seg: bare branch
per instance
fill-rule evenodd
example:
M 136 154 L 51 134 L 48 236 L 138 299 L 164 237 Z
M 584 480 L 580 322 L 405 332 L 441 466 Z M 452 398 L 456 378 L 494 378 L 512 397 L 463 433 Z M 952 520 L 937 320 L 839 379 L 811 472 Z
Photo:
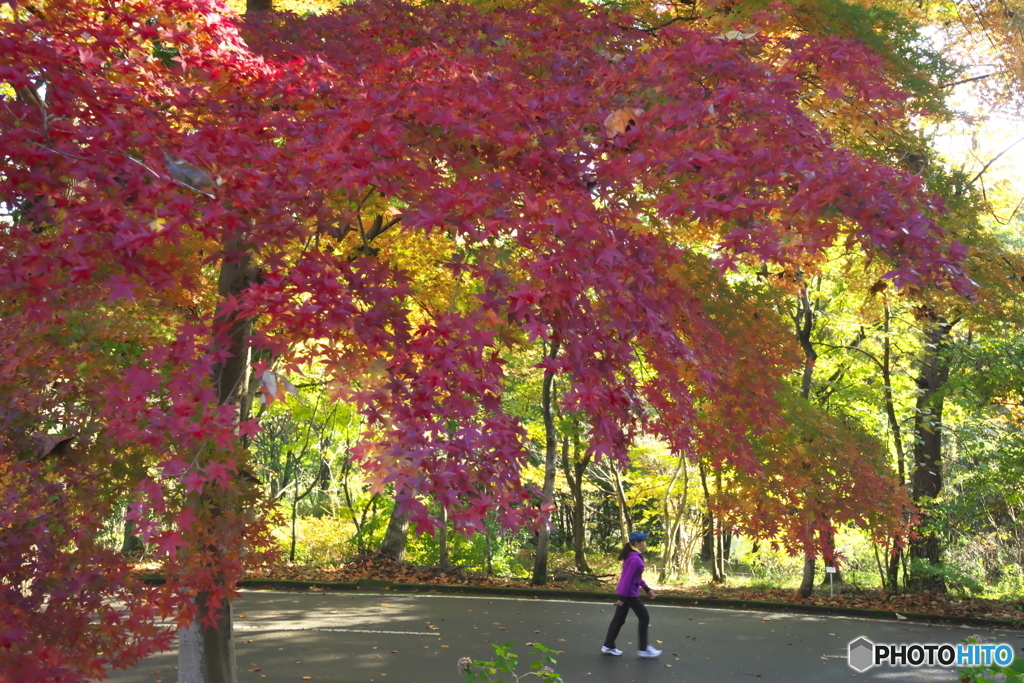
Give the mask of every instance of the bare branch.
M 974 184 L 995 162 L 1015 146 L 1021 142 L 1024 142 L 1024 137 L 1021 137 L 1007 147 L 994 157 L 987 163 L 984 166 L 969 182 L 969 184 Z
M 969 83 L 1004 74 L 1006 72 L 999 71 L 972 77 L 944 84 L 939 87 L 946 89 Z

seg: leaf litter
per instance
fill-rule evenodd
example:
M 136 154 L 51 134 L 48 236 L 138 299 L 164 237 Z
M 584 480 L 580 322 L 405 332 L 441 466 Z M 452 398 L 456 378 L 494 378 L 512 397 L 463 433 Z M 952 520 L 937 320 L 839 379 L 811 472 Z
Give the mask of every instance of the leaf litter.
M 1024 600 L 1011 601 L 953 595 L 919 594 L 892 594 L 876 589 L 846 588 L 844 592 L 831 596 L 820 591 L 804 600 L 793 589 L 691 584 L 683 585 L 666 584 L 654 586 L 658 595 L 663 597 L 767 602 L 785 606 L 819 606 L 875 610 L 904 614 L 912 613 L 955 618 L 967 617 L 1011 620 L 1024 623 Z M 492 587 L 536 588 L 526 578 L 485 576 L 458 566 L 447 568 L 413 565 L 380 553 L 366 553 L 339 567 L 323 567 L 278 563 L 250 569 L 246 573 L 246 579 L 282 580 L 331 583 L 373 580 L 408 584 L 453 585 Z M 617 577 L 581 575 L 569 569 L 555 570 L 543 589 L 566 592 L 613 592 Z M 135 572 L 141 575 L 152 575 L 157 567 L 151 564 L 137 564 Z

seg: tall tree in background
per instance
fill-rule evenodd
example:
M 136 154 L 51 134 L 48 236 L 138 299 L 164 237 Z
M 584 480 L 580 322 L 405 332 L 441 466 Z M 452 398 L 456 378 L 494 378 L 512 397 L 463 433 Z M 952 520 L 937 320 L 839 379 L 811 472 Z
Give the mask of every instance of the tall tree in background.
M 0 9 L 0 81 L 2 88 L 0 276 L 0 392 L 7 407 L 0 425 L 0 476 L 6 501 L 0 532 L 4 548 L 0 611 L 12 625 L 0 634 L 0 664 L 25 680 L 56 680 L 129 662 L 168 642 L 155 620 L 172 615 L 183 630 L 181 681 L 233 681 L 229 606 L 248 549 L 268 542 L 249 518 L 255 494 L 244 483 L 250 382 L 270 401 L 280 397 L 282 376 L 324 369 L 337 397 L 355 402 L 368 424 L 356 453 L 378 492 L 393 486 L 399 508 L 420 532 L 439 528 L 431 507 L 457 532 L 479 531 L 489 510 L 508 528 L 541 523 L 545 504 L 518 477 L 526 453 L 523 428 L 502 406 L 504 349 L 559 334 L 563 346 L 552 367 L 568 379 L 562 408 L 584 416 L 590 455 L 624 462 L 633 437 L 643 428 L 682 453 L 698 447 L 753 478 L 768 466 L 749 445 L 720 450 L 731 434 L 758 434 L 778 418 L 774 394 L 742 372 L 746 342 L 731 338 L 707 311 L 701 281 L 765 262 L 802 269 L 838 240 L 895 263 L 888 277 L 900 285 L 940 282 L 968 290 L 956 266 L 962 254 L 928 216 L 937 208 L 916 178 L 842 148 L 803 110 L 810 81 L 820 106 L 855 103 L 866 121 L 902 118 L 901 96 L 878 79 L 879 60 L 854 41 L 773 31 L 782 15 L 765 12 L 750 17 L 764 32 L 704 32 L 675 24 L 653 32 L 621 15 L 570 4 L 548 13 L 367 2 L 317 18 L 254 12 L 244 23 L 208 0 L 175 0 L 102 6 L 89 0 L 54 0 Z M 163 560 L 168 583 L 162 588 L 119 587 L 126 565 L 87 540 L 111 509 L 110 464 L 134 457 L 146 463 L 117 484 L 135 496 L 131 519 Z M 463 282 L 467 296 L 427 317 L 408 304 L 434 270 L 404 265 L 405 240 L 444 245 L 442 267 Z M 125 347 L 85 344 L 66 335 L 67 321 L 86 310 L 142 332 Z M 70 468 L 56 466 L 32 439 L 39 432 L 74 434 L 79 449 Z M 874 500 L 822 496 L 849 516 L 876 509 Z M 112 597 L 133 606 L 128 618 L 98 618 Z M 50 628 L 54 622 L 79 624 L 83 636 L 71 642 Z M 775 494 L 784 499 L 807 482 L 780 476 Z M 112 333 L 96 322 L 84 334 Z M 762 533 L 779 521 L 760 516 Z M 690 249 L 704 244 L 714 259 Z

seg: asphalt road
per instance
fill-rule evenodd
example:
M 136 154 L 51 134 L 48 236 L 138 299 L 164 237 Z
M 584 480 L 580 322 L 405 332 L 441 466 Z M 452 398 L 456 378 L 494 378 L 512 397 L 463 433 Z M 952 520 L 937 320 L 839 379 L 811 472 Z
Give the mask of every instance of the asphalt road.
M 455 671 L 458 658 L 492 659 L 492 644 L 516 640 L 522 674 L 534 659 L 525 643 L 538 642 L 561 651 L 554 667 L 568 683 L 714 683 L 734 681 L 832 682 L 837 681 L 956 681 L 953 669 L 937 667 L 873 667 L 859 674 L 847 665 L 847 644 L 862 635 L 877 643 L 958 643 L 967 636 L 978 635 L 1011 645 L 1018 657 L 1024 657 L 1024 632 L 887 621 L 658 605 L 656 600 L 648 603 L 652 618 L 650 640 L 665 653 L 654 661 L 636 656 L 636 621 L 631 613 L 617 643 L 625 654 L 617 658 L 599 652 L 612 611 L 611 604 L 485 597 L 247 591 L 236 601 L 235 637 L 240 683 L 327 681 L 342 683 L 453 683 L 465 680 Z M 152 656 L 136 668 L 114 674 L 115 683 L 175 683 L 176 652 Z

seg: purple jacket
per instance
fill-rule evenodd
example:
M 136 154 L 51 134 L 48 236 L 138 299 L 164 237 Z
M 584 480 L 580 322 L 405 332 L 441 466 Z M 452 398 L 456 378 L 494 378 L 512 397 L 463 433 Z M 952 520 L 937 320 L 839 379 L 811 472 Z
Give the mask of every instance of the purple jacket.
M 649 588 L 642 578 L 645 562 L 643 556 L 640 552 L 631 552 L 623 562 L 621 577 L 616 589 L 616 593 L 622 597 L 638 597 L 641 593 L 641 588 L 649 591 Z

